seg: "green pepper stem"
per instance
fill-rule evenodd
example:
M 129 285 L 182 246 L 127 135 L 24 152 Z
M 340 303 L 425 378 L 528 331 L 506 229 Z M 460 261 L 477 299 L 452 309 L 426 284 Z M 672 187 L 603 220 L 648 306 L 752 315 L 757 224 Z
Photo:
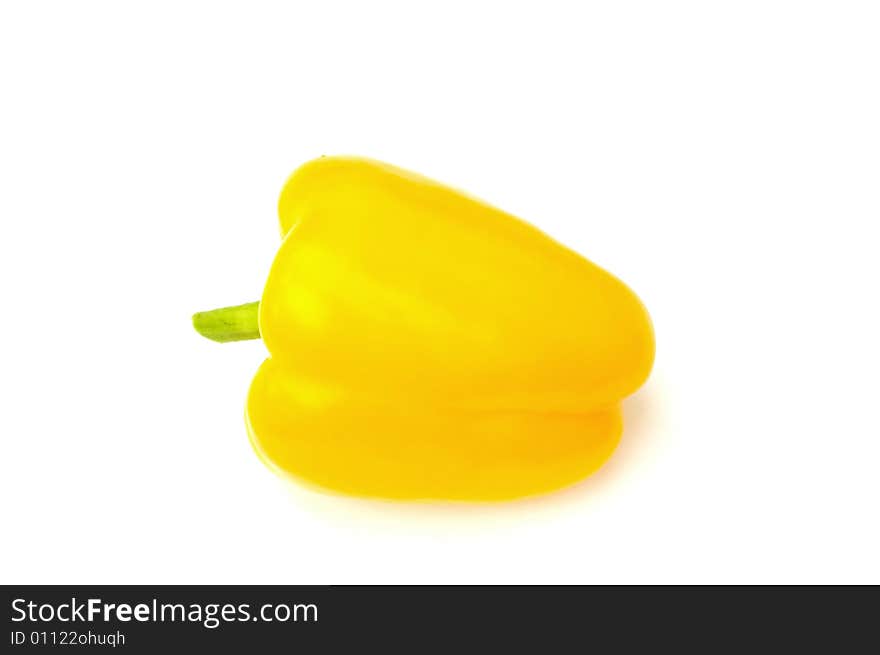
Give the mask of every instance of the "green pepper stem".
M 193 315 L 192 320 L 195 330 L 204 337 L 221 343 L 261 338 L 258 322 L 259 301 L 245 304 L 221 308 L 197 313 Z

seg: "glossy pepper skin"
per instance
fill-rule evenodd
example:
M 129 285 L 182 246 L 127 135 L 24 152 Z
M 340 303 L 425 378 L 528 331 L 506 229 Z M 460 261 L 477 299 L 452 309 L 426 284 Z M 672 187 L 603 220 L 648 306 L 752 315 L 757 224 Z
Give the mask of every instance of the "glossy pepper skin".
M 573 483 L 597 469 L 613 452 L 622 431 L 620 401 L 644 383 L 653 363 L 654 341 L 650 320 L 642 303 L 621 281 L 521 220 L 448 187 L 390 165 L 362 158 L 324 157 L 301 166 L 285 184 L 278 204 L 283 242 L 270 271 L 259 308 L 259 331 L 270 353 L 253 380 L 247 399 L 247 423 L 255 451 L 273 468 L 323 488 L 356 495 L 400 499 L 500 500 L 546 492 Z

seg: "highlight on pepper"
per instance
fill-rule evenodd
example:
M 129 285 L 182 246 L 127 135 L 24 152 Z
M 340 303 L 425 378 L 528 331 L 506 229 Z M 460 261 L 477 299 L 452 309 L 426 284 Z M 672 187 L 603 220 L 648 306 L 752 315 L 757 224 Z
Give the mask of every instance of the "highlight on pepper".
M 196 314 L 192 319 L 198 333 L 219 342 L 262 338 L 270 354 L 252 380 L 246 403 L 246 422 L 253 448 L 270 468 L 326 490 L 379 498 L 484 501 L 509 499 L 553 491 L 582 479 L 598 469 L 614 451 L 622 432 L 621 400 L 638 389 L 650 374 L 654 356 L 654 336 L 648 312 L 635 294 L 617 278 L 518 218 L 434 181 L 378 161 L 352 157 L 322 157 L 302 165 L 285 183 L 279 202 L 281 241 L 260 301 Z

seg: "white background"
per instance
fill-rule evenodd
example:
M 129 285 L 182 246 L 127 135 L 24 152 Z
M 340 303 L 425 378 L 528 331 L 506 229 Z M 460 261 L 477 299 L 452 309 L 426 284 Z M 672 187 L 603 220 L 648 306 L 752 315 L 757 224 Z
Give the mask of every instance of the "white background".
M 880 489 L 878 254 L 880 195 L 880 8 L 874 2 L 445 2 L 168 2 L 4 2 L 0 11 L 0 231 L 2 424 L 0 578 L 5 583 L 880 582 L 877 508 Z M 655 321 L 658 352 L 653 377 L 625 406 L 627 425 L 621 447 L 604 470 L 575 488 L 545 498 L 501 505 L 400 505 L 320 495 L 275 478 L 251 452 L 243 422 L 244 393 L 265 352 L 261 342 L 219 345 L 200 338 L 189 326 L 192 311 L 257 299 L 278 242 L 275 209 L 280 186 L 296 165 L 324 153 L 375 156 L 463 188 L 527 219 L 621 277 L 643 298 Z

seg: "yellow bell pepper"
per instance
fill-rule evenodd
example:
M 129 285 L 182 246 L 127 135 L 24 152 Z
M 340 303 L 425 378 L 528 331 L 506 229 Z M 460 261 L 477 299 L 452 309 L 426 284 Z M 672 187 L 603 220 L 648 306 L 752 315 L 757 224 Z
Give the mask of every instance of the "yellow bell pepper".
M 254 450 L 272 468 L 323 488 L 356 495 L 401 499 L 501 500 L 550 491 L 577 481 L 597 469 L 613 452 L 622 431 L 620 400 L 635 391 L 647 378 L 654 358 L 654 339 L 649 316 L 639 299 L 618 279 L 519 219 L 424 177 L 370 159 L 324 156 L 300 167 L 284 185 L 279 204 L 282 240 L 260 302 L 195 314 L 195 328 L 218 342 L 262 337 L 270 354 L 254 378 L 247 399 L 247 423 Z

